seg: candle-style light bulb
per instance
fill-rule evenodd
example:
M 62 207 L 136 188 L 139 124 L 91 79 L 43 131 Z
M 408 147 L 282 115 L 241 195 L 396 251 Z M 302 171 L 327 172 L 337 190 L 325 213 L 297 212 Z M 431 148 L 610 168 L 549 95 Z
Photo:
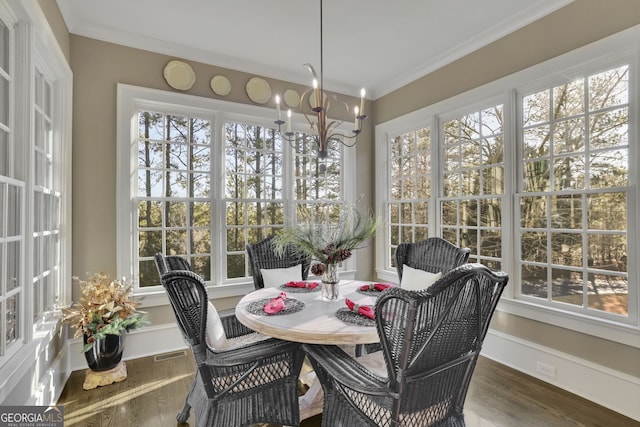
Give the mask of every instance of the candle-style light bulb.
M 364 88 L 362 88 L 360 94 L 361 98 L 360 103 L 360 108 L 359 110 L 360 116 L 364 116 L 364 103 L 366 92 Z
M 289 133 L 291 133 L 291 115 L 292 117 L 291 109 L 288 109 L 287 116 L 286 132 Z
M 359 120 L 358 118 L 359 114 L 359 110 L 358 106 L 355 106 L 354 109 L 354 131 L 358 131 L 359 129 Z
M 317 79 L 313 79 L 313 83 L 314 92 L 316 100 L 316 108 L 322 108 L 321 95 L 320 90 L 318 87 L 318 83 Z
M 281 119 L 280 99 L 280 98 L 279 94 L 275 96 L 275 101 L 277 109 L 277 120 L 280 121 Z

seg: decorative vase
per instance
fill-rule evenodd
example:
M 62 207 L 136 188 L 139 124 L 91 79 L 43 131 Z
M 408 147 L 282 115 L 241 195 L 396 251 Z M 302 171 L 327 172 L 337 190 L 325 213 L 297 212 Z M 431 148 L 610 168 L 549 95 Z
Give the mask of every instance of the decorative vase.
M 321 283 L 322 299 L 326 301 L 336 301 L 339 297 L 339 286 L 338 271 L 337 264 L 333 263 L 325 265 L 325 270 L 322 277 Z
M 121 361 L 124 348 L 125 338 L 125 330 L 119 335 L 107 334 L 105 338 L 97 339 L 94 344 L 93 347 L 84 353 L 89 368 L 94 371 L 104 371 L 112 369 L 118 365 Z M 84 344 L 87 344 L 87 335 L 84 335 Z

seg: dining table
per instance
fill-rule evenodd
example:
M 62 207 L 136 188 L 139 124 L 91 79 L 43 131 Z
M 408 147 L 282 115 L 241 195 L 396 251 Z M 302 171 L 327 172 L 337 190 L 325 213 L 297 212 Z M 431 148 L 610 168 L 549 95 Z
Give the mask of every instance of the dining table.
M 284 340 L 310 344 L 340 345 L 354 347 L 359 344 L 378 343 L 379 339 L 374 321 L 350 309 L 346 303 L 347 299 L 360 306 L 374 307 L 376 299 L 381 293 L 370 286 L 372 282 L 353 280 L 340 280 L 339 285 L 339 298 L 328 302 L 322 298 L 320 282 L 312 289 L 308 287 L 293 287 L 285 285 L 264 288 L 252 292 L 243 297 L 236 306 L 235 313 L 238 320 L 246 326 L 262 334 Z M 315 374 L 312 370 L 303 381 L 309 383 L 309 388 L 305 394 L 300 397 L 300 420 L 305 419 L 322 412 L 322 391 L 319 381 L 315 380 Z M 274 314 L 264 312 L 264 305 L 274 298 L 280 296 L 283 291 L 286 295 L 283 310 Z M 368 286 L 372 289 L 362 289 Z

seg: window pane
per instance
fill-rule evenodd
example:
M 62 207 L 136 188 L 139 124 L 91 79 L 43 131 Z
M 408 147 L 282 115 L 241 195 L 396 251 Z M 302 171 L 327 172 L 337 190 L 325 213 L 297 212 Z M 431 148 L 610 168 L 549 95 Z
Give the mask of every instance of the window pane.
M 522 279 L 521 290 L 522 294 L 525 295 L 546 299 L 548 297 L 547 274 L 547 270 L 545 267 L 541 267 L 528 265 L 523 265 L 521 269 L 521 275 Z
M 19 319 L 19 311 L 20 305 L 19 303 L 20 293 L 6 299 L 6 310 L 5 323 L 6 327 L 5 332 L 6 346 L 9 347 L 19 339 L 19 330 L 20 326 Z
M 628 109 L 627 107 L 609 111 L 591 116 L 589 125 L 590 135 L 590 145 L 592 149 L 609 148 L 628 145 Z
M 172 255 L 184 255 L 190 253 L 188 249 L 187 231 L 184 228 L 179 230 L 167 230 L 166 233 L 167 238 L 166 241 L 166 250 L 167 254 Z M 150 256 L 153 254 L 146 254 L 146 256 Z
M 154 260 L 141 260 L 139 263 L 139 287 L 160 286 L 160 279 L 156 265 Z
M 583 306 L 583 278 L 581 272 L 572 271 L 564 269 L 554 268 L 552 271 L 552 300 L 558 302 L 580 306 Z
M 627 148 L 618 150 L 607 150 L 596 153 L 590 156 L 590 183 L 592 188 L 609 188 L 624 187 L 629 185 L 629 161 Z
M 139 256 L 144 257 L 152 257 L 158 252 L 163 252 L 162 241 L 162 231 L 140 231 L 139 234 Z
M 589 208 L 587 215 L 588 221 L 588 228 L 592 230 L 626 230 L 627 226 L 627 206 L 625 193 L 601 193 L 603 194 L 590 195 L 586 198 Z
M 211 204 L 208 202 L 191 202 L 191 210 L 193 217 L 193 226 L 200 227 L 209 227 L 211 223 Z
M 5 246 L 6 250 L 6 271 L 4 279 L 7 292 L 8 292 L 20 286 L 22 280 L 20 276 L 21 252 L 21 246 L 20 242 L 15 241 L 13 242 L 7 242 Z
M 227 255 L 227 278 L 238 278 L 247 276 L 249 274 L 246 270 L 245 255 L 243 254 L 237 254 L 235 255 Z
M 0 66 L 8 75 L 9 69 L 10 38 L 9 28 L 0 20 Z
M 581 117 L 575 119 L 565 120 L 557 123 L 554 127 L 553 141 L 554 145 L 554 154 L 582 152 L 584 151 L 584 138 L 585 128 L 584 121 Z
M 168 210 L 167 227 L 187 227 L 187 202 L 175 202 L 167 202 Z
M 523 126 L 526 127 L 536 124 L 549 121 L 550 94 L 548 90 L 546 90 L 524 97 L 522 102 L 523 106 Z
M 547 237 L 547 233 L 539 232 L 524 232 L 521 236 L 521 260 L 529 262 L 533 262 L 548 263 Z
M 593 111 L 609 107 L 629 103 L 629 67 L 625 65 L 601 73 L 590 76 L 588 80 L 590 97 L 589 101 L 591 110 Z
M 7 237 L 18 236 L 22 233 L 22 224 L 21 205 L 22 193 L 19 187 L 8 185 L 7 190 L 8 201 L 7 206 Z
M 6 176 L 10 176 L 10 165 L 11 159 L 10 155 L 9 138 L 8 133 L 5 131 L 0 129 L 0 175 Z
M 574 116 L 584 112 L 584 80 L 579 80 L 559 86 L 558 86 L 553 89 L 553 95 L 554 113 L 553 118 L 556 119 Z
M 573 229 L 582 229 L 582 197 L 578 195 L 560 195 L 551 197 L 551 206 L 552 224 L 554 228 Z
M 139 219 L 139 227 L 162 227 L 162 217 L 163 213 L 162 207 L 164 203 L 160 202 L 145 200 L 147 201 L 140 201 L 138 205 Z
M 9 110 L 10 112 L 9 103 L 10 99 L 9 95 L 10 83 L 4 76 L 0 76 L 0 123 L 9 126 Z

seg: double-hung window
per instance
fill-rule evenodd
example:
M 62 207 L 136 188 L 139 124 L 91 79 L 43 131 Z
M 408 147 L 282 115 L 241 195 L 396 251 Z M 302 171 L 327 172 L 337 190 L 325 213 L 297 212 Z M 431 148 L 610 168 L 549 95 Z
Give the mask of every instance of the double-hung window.
M 353 203 L 353 168 L 345 169 L 343 165 L 353 153 L 336 143 L 330 145 L 326 159 L 318 158 L 316 144 L 312 136 L 305 133 L 303 123 L 294 128 L 295 141 L 285 141 L 275 127 L 270 109 L 129 86 L 120 84 L 118 91 L 119 115 L 119 166 L 125 173 L 119 174 L 118 189 L 118 274 L 135 278 L 140 291 L 153 293 L 160 284 L 153 257 L 158 252 L 185 257 L 196 271 L 212 285 L 243 285 L 234 291 L 232 286 L 214 286 L 212 295 L 230 295 L 244 293 L 251 284 L 251 272 L 245 246 L 278 233 L 287 225 L 296 224 L 298 208 L 309 209 L 319 206 Z M 352 262 L 342 266 L 345 270 L 354 268 Z
M 24 262 L 25 230 L 24 214 L 25 210 L 25 179 L 18 179 L 23 171 L 16 171 L 17 147 L 16 148 L 14 119 L 15 103 L 14 95 L 15 87 L 15 36 L 14 27 L 7 17 L 0 15 L 0 45 L 2 49 L 0 53 L 0 361 L 19 347 L 23 336 L 25 285 L 23 262 Z
M 442 120 L 441 141 L 442 162 L 441 167 L 441 193 L 439 219 L 441 237 L 461 247 L 470 248 L 470 262 L 480 262 L 495 270 L 501 270 L 503 224 L 502 220 L 504 187 L 504 122 L 503 104 L 498 103 L 478 110 Z
M 45 49 L 43 41 L 56 43 L 48 28 L 37 27 L 42 12 L 36 4 L 0 1 L 0 375 L 3 367 L 14 356 L 19 359 L 33 360 L 35 348 L 43 349 L 46 343 L 34 347 L 34 341 L 52 339 L 58 319 L 54 316 L 59 306 L 69 303 L 71 281 L 70 234 L 63 232 L 63 223 L 69 231 L 70 205 L 70 156 L 71 72 L 62 54 L 49 46 Z
M 401 132 L 390 138 L 384 158 L 388 159 L 389 165 L 387 171 L 379 170 L 379 174 L 386 172 L 388 181 L 385 191 L 385 201 L 382 211 L 386 214 L 384 262 L 386 268 L 396 269 L 395 250 L 400 242 L 425 240 L 429 235 L 429 209 L 431 198 L 431 164 L 430 160 L 431 144 L 431 129 L 427 127 L 411 131 Z
M 630 65 L 624 64 L 617 66 L 608 66 L 568 81 L 547 85 L 532 92 L 525 92 L 518 97 L 521 121 L 521 176 L 516 205 L 517 252 L 519 256 L 520 281 L 519 294 L 525 300 L 554 304 L 566 310 L 591 312 L 596 311 L 601 315 L 628 316 L 629 278 L 628 266 L 630 213 L 634 212 L 634 189 L 630 185 L 630 173 L 629 137 Z
M 384 213 L 387 225 L 377 236 L 377 271 L 380 278 L 397 281 L 392 256 L 399 242 L 422 240 L 426 236 L 439 236 L 459 246 L 471 248 L 470 261 L 508 272 L 511 280 L 500 306 L 507 311 L 623 342 L 632 342 L 640 329 L 638 270 L 640 259 L 636 226 L 639 199 L 640 163 L 637 144 L 640 133 L 638 88 L 639 84 L 637 29 L 630 30 L 463 94 L 377 126 L 376 171 L 381 172 L 376 185 L 377 207 Z M 421 155 L 415 155 L 417 135 L 432 135 L 427 154 L 429 162 L 420 162 Z M 429 210 L 425 215 L 416 215 L 416 204 Z M 432 170 L 413 166 L 418 163 L 429 164 Z M 433 190 L 411 193 L 413 187 Z M 414 232 L 426 224 L 427 233 Z

